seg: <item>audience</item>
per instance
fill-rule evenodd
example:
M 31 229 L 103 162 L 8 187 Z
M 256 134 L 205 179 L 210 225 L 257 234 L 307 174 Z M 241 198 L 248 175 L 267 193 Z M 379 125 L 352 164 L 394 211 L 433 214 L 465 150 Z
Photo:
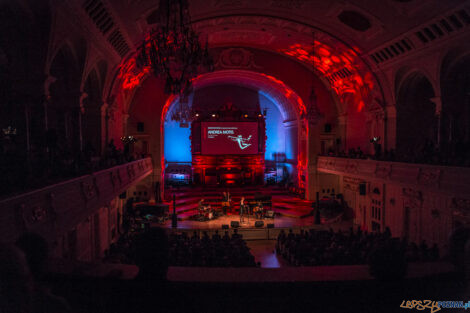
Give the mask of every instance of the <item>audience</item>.
M 26 261 L 24 254 L 17 248 L 13 246 L 0 245 L 0 312 L 5 313 L 26 313 L 33 312 L 33 281 L 29 270 Z
M 62 298 L 53 294 L 45 282 L 45 275 L 47 270 L 48 248 L 46 241 L 39 235 L 32 233 L 25 233 L 16 242 L 17 247 L 21 249 L 25 256 L 28 267 L 33 279 L 32 282 L 32 303 L 34 308 L 33 312 L 48 313 L 55 313 L 70 312 L 70 308 L 66 301 Z
M 388 227 L 383 233 L 371 233 L 363 232 L 359 229 L 354 232 L 352 228 L 347 232 L 320 231 L 316 231 L 312 229 L 308 231 L 301 230 L 299 234 L 294 234 L 291 229 L 287 234 L 282 230 L 278 237 L 276 248 L 277 253 L 282 255 L 291 265 L 300 266 L 341 265 L 366 264 L 371 252 L 376 248 L 386 242 L 398 240 L 391 237 Z M 401 243 L 405 253 L 407 261 L 414 262 L 419 261 L 424 262 L 431 261 L 435 261 L 439 259 L 439 251 L 435 244 L 430 250 L 424 241 L 418 247 L 415 243 L 408 244 L 404 242 Z
M 454 166 L 461 166 L 466 167 L 470 166 L 470 143 L 459 142 L 449 143 L 443 143 L 439 149 L 433 142 L 428 140 L 426 141 L 420 146 L 414 149 L 410 149 L 405 152 L 398 153 L 393 149 L 382 151 L 381 146 L 378 142 L 372 141 L 374 153 L 373 155 L 365 155 L 360 148 L 354 149 L 349 149 L 347 153 L 343 151 L 335 153 L 332 148 L 324 155 L 327 156 L 360 159 L 370 159 L 386 161 L 412 163 Z
M 0 167 L 5 183 L 0 190 L 0 197 L 18 192 L 24 192 L 30 189 L 38 188 L 55 183 L 59 181 L 68 179 L 129 162 L 138 159 L 140 156 L 130 154 L 116 148 L 112 139 L 106 148 L 104 157 L 100 156 L 89 142 L 85 144 L 83 151 L 72 151 L 65 146 L 52 144 L 48 146 L 49 148 L 47 153 L 39 149 L 33 149 L 28 157 L 21 151 L 15 148 L 9 149 L 0 149 Z
M 235 228 L 234 233 L 231 238 L 227 230 L 222 238 L 219 234 L 217 230 L 211 239 L 205 230 L 200 238 L 195 231 L 190 238 L 187 233 L 177 234 L 172 234 L 169 239 L 170 247 L 169 253 L 170 263 L 173 266 L 187 266 L 214 267 L 255 267 L 256 265 L 254 258 L 242 237 Z

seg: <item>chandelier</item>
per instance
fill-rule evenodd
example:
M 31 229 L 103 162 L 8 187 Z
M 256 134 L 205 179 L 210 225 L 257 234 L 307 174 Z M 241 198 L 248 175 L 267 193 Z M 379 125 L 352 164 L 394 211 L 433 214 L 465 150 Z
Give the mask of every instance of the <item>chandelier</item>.
M 183 96 L 180 98 L 186 98 L 192 90 L 192 79 L 201 73 L 206 72 L 213 71 L 213 60 L 209 53 L 207 41 L 205 45 L 201 44 L 198 34 L 192 29 L 189 9 L 188 0 L 161 0 L 157 12 L 159 20 L 158 26 L 150 32 L 140 48 L 137 59 L 137 65 L 143 68 L 146 67 L 151 69 L 156 77 L 161 77 L 165 82 L 165 93 Z

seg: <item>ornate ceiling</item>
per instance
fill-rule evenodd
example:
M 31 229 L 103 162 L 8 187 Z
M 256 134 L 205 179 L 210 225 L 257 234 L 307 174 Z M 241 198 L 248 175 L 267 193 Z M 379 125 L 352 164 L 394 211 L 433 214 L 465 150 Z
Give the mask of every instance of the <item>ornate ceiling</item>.
M 325 81 L 343 103 L 353 103 L 358 111 L 383 105 L 382 92 L 370 66 L 364 59 L 364 55 L 386 42 L 423 23 L 462 2 L 457 0 L 440 1 L 436 0 L 385 0 L 381 1 L 365 0 L 262 0 L 258 1 L 240 0 L 190 0 L 190 7 L 194 28 L 204 37 L 208 39 L 210 47 L 249 47 L 277 53 L 301 63 L 313 71 Z M 121 27 L 121 31 L 128 42 L 131 51 L 137 47 L 154 24 L 152 15 L 158 7 L 158 1 L 142 0 L 103 0 Z M 132 88 L 140 83 L 147 73 L 136 70 L 131 52 L 122 62 L 120 76 L 123 88 Z

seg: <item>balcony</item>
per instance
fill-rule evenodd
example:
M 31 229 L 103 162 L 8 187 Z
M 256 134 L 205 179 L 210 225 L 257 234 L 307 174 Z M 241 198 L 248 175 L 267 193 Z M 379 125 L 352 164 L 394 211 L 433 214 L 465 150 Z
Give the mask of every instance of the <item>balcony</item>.
M 39 233 L 48 240 L 52 240 L 71 229 L 91 215 L 97 209 L 105 205 L 132 185 L 149 175 L 152 171 L 152 162 L 150 158 L 145 158 L 62 182 L 0 201 L 0 235 L 3 241 L 10 242 L 15 240 L 22 232 L 29 231 Z
M 317 162 L 317 170 L 320 172 L 346 176 L 370 181 L 398 184 L 405 187 L 414 188 L 445 194 L 452 197 L 457 197 L 468 196 L 470 193 L 470 168 L 407 163 L 384 161 L 380 161 L 368 159 L 356 159 L 348 158 L 319 156 Z

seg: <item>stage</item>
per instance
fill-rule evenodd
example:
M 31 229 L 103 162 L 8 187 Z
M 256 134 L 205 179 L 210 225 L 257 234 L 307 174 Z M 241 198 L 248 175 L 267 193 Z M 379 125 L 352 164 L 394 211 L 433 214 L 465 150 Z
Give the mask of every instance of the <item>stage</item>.
M 312 202 L 302 199 L 283 188 L 275 186 L 258 186 L 234 187 L 230 188 L 224 187 L 208 187 L 200 186 L 198 187 L 180 187 L 169 188 L 165 190 L 167 197 L 171 199 L 175 196 L 177 218 L 178 222 L 176 228 L 182 230 L 195 230 L 199 231 L 208 230 L 213 231 L 217 229 L 221 230 L 223 225 L 227 225 L 232 231 L 231 222 L 235 221 L 239 223 L 239 230 L 252 230 L 256 231 L 269 229 L 268 225 L 275 229 L 290 228 L 313 228 L 328 229 L 333 223 L 329 223 L 324 225 L 314 225 L 314 217 L 312 214 Z M 244 215 L 244 221 L 240 223 L 239 206 L 241 197 L 245 197 L 248 201 L 256 196 L 270 196 L 272 204 L 264 210 L 273 211 L 275 217 L 271 218 L 265 217 L 261 219 L 256 219 L 254 215 Z M 199 215 L 198 207 L 198 203 L 201 199 L 215 207 L 220 211 L 220 204 L 222 200 L 222 193 L 229 191 L 232 201 L 230 210 L 227 215 L 223 215 L 211 220 L 202 221 L 196 220 Z M 163 223 L 155 224 L 167 228 L 172 228 L 171 218 Z M 173 201 L 165 201 L 169 206 L 170 218 L 173 212 Z M 259 227 L 254 226 L 256 221 L 263 221 L 263 225 Z M 339 220 L 334 224 L 342 224 Z M 265 237 L 270 238 L 271 234 Z M 271 229 L 271 233 L 276 232 Z
M 242 222 L 239 228 L 255 228 L 255 221 L 263 221 L 263 228 L 267 228 L 267 224 L 274 224 L 274 228 L 308 227 L 313 226 L 313 217 L 305 218 L 297 218 L 282 216 L 277 216 L 273 219 L 269 218 L 259 219 L 255 219 L 254 216 L 248 219 L 245 215 L 243 224 Z M 236 221 L 240 222 L 240 218 L 239 215 L 220 216 L 216 219 L 202 222 L 188 219 L 178 221 L 177 228 L 182 229 L 189 230 L 193 229 L 198 230 L 210 230 L 221 229 L 223 225 L 228 225 L 231 229 L 230 225 L 232 221 Z M 162 224 L 166 228 L 171 228 L 172 226 L 171 219 Z

